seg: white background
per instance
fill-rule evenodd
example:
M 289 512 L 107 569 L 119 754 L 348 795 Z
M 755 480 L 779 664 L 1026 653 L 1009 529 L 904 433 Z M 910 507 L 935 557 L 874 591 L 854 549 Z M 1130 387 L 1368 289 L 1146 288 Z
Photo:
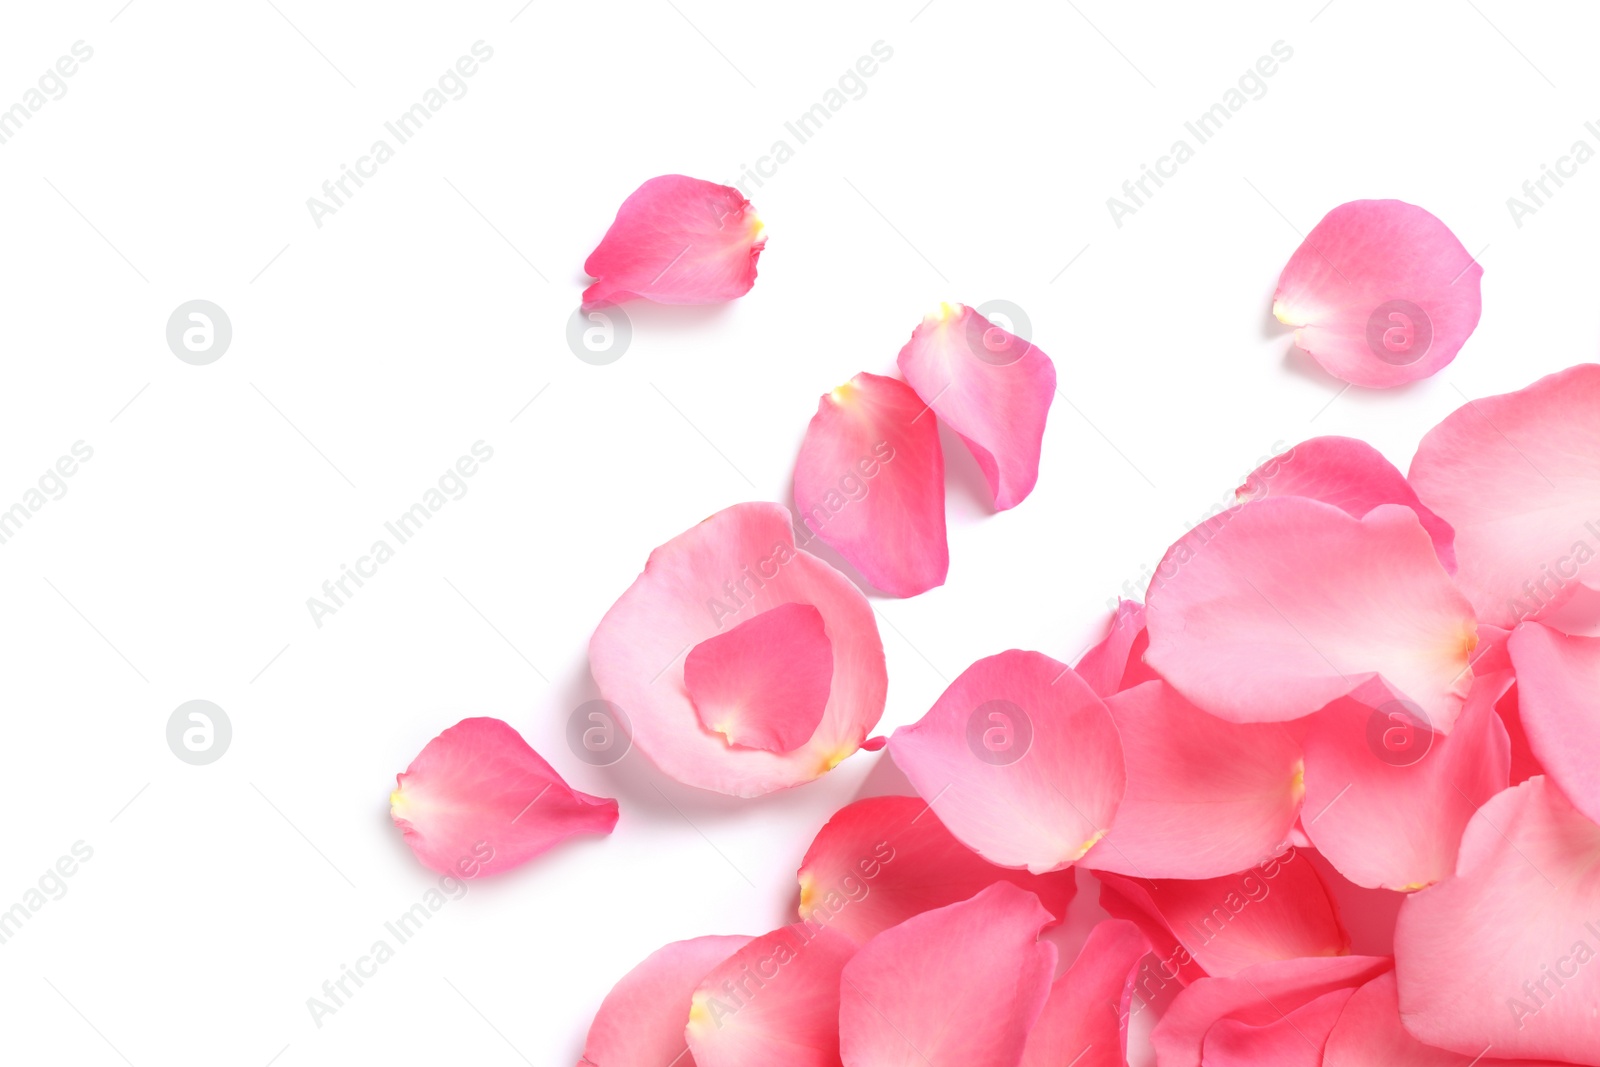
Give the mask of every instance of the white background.
M 609 770 L 582 765 L 564 747 L 566 716 L 594 693 L 584 650 L 595 623 L 660 542 L 737 500 L 787 499 L 794 454 L 819 395 L 862 369 L 886 374 L 913 325 L 941 300 L 1017 302 L 1061 374 L 1037 492 L 1012 513 L 989 515 L 969 456 L 949 448 L 951 570 L 947 586 L 910 601 L 877 601 L 892 681 L 883 731 L 914 720 L 971 660 L 1013 646 L 1074 659 L 1102 626 L 1106 604 L 1270 451 L 1322 432 L 1366 437 L 1404 468 L 1420 434 L 1468 397 L 1506 391 L 1596 352 L 1596 162 L 1517 228 L 1505 202 L 1597 120 L 1596 24 L 1576 4 L 1303 2 L 1197 7 L 953 0 L 760 6 L 715 0 L 422 4 L 98 0 L 6 6 L 0 38 L 0 106 L 9 106 L 80 39 L 94 56 L 0 151 L 1 507 L 11 506 L 79 439 L 95 454 L 0 552 L 5 708 L 0 908 L 9 907 L 79 839 L 94 855 L 0 952 L 0 1060 L 108 1064 L 575 1063 L 590 1016 L 615 979 L 662 942 L 712 932 L 763 932 L 792 915 L 795 868 L 814 831 L 844 802 L 902 784 L 881 755 L 858 754 L 820 782 L 754 803 L 703 795 L 665 781 L 635 754 Z M 1346 390 L 1292 350 L 1268 311 L 1278 269 L 1326 210 L 1358 197 L 1401 197 L 1438 214 L 1485 264 L 1483 321 L 1456 361 L 1433 379 L 1386 393 Z M 453 901 L 319 1029 L 305 1003 L 433 884 L 387 820 L 392 777 L 441 729 L 470 714 L 509 720 L 579 788 L 620 798 L 616 835 L 574 843 Z M 563 340 L 586 258 L 629 191 L 662 172 L 732 180 L 881 39 L 894 58 L 753 197 L 771 236 L 753 292 L 719 309 L 633 307 L 633 347 L 609 367 L 580 363 Z M 480 439 L 495 455 L 428 527 L 319 630 L 305 604 Z M 1148 204 L 1116 228 L 1104 204 L 1281 39 L 1294 57 Z M 305 205 L 481 38 L 495 54 L 440 113 L 319 230 Z M 233 346 L 209 367 L 180 363 L 164 342 L 168 314 L 199 297 L 230 314 Z M 167 716 L 199 697 L 232 717 L 232 748 L 213 766 L 187 766 L 166 748 Z

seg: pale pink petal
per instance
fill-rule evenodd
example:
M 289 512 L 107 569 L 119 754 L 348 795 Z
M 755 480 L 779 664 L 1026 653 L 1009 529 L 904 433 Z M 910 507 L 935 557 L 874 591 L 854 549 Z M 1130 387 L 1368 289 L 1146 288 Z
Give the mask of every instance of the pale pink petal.
M 1153 1032 L 1152 1040 L 1160 1067 L 1202 1067 L 1202 1051 L 1213 1028 L 1225 1020 L 1233 1024 L 1255 1027 L 1269 1026 L 1331 992 L 1353 989 L 1391 968 L 1392 961 L 1386 957 L 1346 956 L 1288 959 L 1260 963 L 1231 977 L 1204 978 L 1190 985 L 1174 1000 Z
M 825 926 L 861 943 L 917 914 L 968 899 L 996 881 L 1007 881 L 1035 894 L 1057 922 L 1063 918 L 1077 888 L 1071 870 L 1039 875 L 993 866 L 957 840 L 921 797 L 883 796 L 860 800 L 838 811 L 816 836 L 799 869 L 801 919 Z
M 832 683 L 833 653 L 820 612 L 810 604 L 786 603 L 759 614 L 697 644 L 688 654 L 684 666 L 684 683 L 704 728 L 726 736 L 730 744 L 781 753 L 791 751 L 809 740 L 820 723 Z
M 1281 273 L 1272 310 L 1280 321 L 1297 327 L 1294 341 L 1333 376 L 1362 387 L 1388 387 L 1430 376 L 1452 361 L 1481 316 L 1481 268 L 1445 224 L 1422 208 L 1397 200 L 1360 200 L 1337 206 L 1308 234 Z
M 1130 878 L 1104 873 L 1096 874 L 1102 882 L 1101 904 L 1110 915 L 1136 922 L 1145 931 L 1162 962 L 1161 977 L 1189 982 L 1206 975 L 1225 977 L 1264 961 L 1345 955 L 1349 950 L 1349 939 L 1327 886 L 1306 857 L 1292 849 L 1252 869 L 1220 878 L 1194 881 Z
M 1096 694 L 1104 698 L 1157 677 L 1143 662 L 1143 653 L 1148 647 L 1148 636 L 1145 624 L 1144 606 L 1137 601 L 1119 599 L 1110 621 L 1106 636 L 1081 657 L 1074 669 Z
M 1496 1056 L 1595 1062 L 1600 1042 L 1600 916 L 1600 827 L 1580 814 L 1548 779 L 1539 776 L 1499 794 L 1482 807 L 1463 834 L 1456 876 L 1408 898 L 1400 911 L 1394 940 L 1400 1009 L 1406 1029 L 1424 1042 L 1471 1056 L 1491 1045 Z
M 734 188 L 680 175 L 665 175 L 648 180 L 625 200 L 601 242 L 584 263 L 585 272 L 598 280 L 583 292 L 584 308 L 640 297 L 664 304 L 710 304 L 729 301 L 748 292 L 755 282 L 757 260 L 765 245 L 761 223 L 749 201 Z
M 1600 543 L 1600 364 L 1582 364 L 1546 377 L 1517 392 L 1469 401 L 1423 437 L 1408 476 L 1422 501 L 1455 528 L 1459 583 L 1481 620 L 1507 628 L 1555 610 L 1582 586 L 1600 590 L 1600 566 L 1591 565 Z
M 864 372 L 823 397 L 807 429 L 794 472 L 794 496 L 800 520 L 809 532 L 834 548 L 874 586 L 892 596 L 909 597 L 943 584 L 949 564 L 944 505 L 944 465 L 935 416 L 907 385 L 897 380 Z
M 1057 962 L 1057 949 L 1037 936 L 1052 918 L 1033 895 L 1007 883 L 996 883 L 967 901 L 920 914 L 870 940 L 843 969 L 840 1021 L 841 1046 L 845 1067 L 925 1067 L 929 1064 L 969 1067 L 1019 1067 L 1028 1034 L 1044 1008 Z
M 1509 785 L 1510 749 L 1505 729 L 1493 708 L 1511 682 L 1509 671 L 1478 676 L 1459 719 L 1448 737 L 1432 731 L 1411 705 L 1397 700 L 1375 708 L 1350 699 L 1339 700 L 1313 717 L 1305 742 L 1306 830 L 1314 845 L 1343 876 L 1361 887 L 1411 891 L 1429 886 L 1454 872 L 1462 832 L 1481 804 Z
M 1532 753 L 1576 808 L 1592 820 L 1600 823 L 1600 638 L 1567 636 L 1536 623 L 1527 623 L 1513 633 L 1508 644 L 1518 679 L 1517 710 Z
M 688 1044 L 699 1067 L 838 1067 L 841 974 L 856 946 L 838 933 L 812 924 L 798 923 L 753 940 L 709 971 L 694 994 L 686 1032 Z
M 419 860 L 429 869 L 469 879 L 496 873 L 518 866 L 571 836 L 587 833 L 610 834 L 619 815 L 616 801 L 575 791 L 507 724 L 494 718 L 469 718 L 457 723 L 430 741 L 397 779 L 397 787 L 390 796 L 391 816 Z
M 1562 1067 L 1552 1062 L 1471 1056 L 1425 1045 L 1406 1030 L 1399 1014 L 1395 974 L 1390 971 L 1365 984 L 1351 996 L 1326 1042 L 1324 1062 L 1331 1067 Z
M 898 766 L 958 839 L 994 864 L 1040 873 L 1061 869 L 1079 860 L 1109 829 L 1126 782 L 1117 730 L 1104 704 L 1070 668 L 1040 653 L 1012 650 L 976 662 L 954 681 L 922 719 L 893 733 L 888 748 Z
M 1151 946 L 1136 924 L 1120 920 L 1106 920 L 1095 925 L 1074 963 L 1055 983 L 1039 1019 L 1029 1036 L 1020 1067 L 1126 1067 L 1127 1028 L 1135 977 Z
M 628 715 L 633 743 L 668 775 L 687 784 L 739 796 L 754 796 L 811 781 L 860 748 L 883 711 L 887 682 L 883 650 L 871 608 L 855 585 L 823 561 L 795 548 L 787 510 L 773 503 L 746 503 L 723 510 L 653 551 L 643 573 L 602 619 L 590 643 L 591 670 L 603 696 Z M 758 614 L 789 603 L 808 605 L 820 612 L 833 655 L 832 686 L 820 723 L 804 745 L 783 753 L 733 746 L 702 726 L 684 680 L 685 651 Z
M 1356 439 L 1336 436 L 1314 437 L 1271 459 L 1251 473 L 1235 494 L 1240 503 L 1268 496 L 1298 496 L 1321 500 L 1358 519 L 1381 504 L 1400 504 L 1412 509 L 1433 540 L 1435 551 L 1448 573 L 1455 573 L 1454 529 L 1423 505 L 1402 473 L 1371 445 Z
M 1276 1018 L 1261 1022 L 1248 1023 L 1232 1018 L 1221 1019 L 1208 1031 L 1203 1044 L 1202 1061 L 1205 1067 L 1259 1067 L 1265 1063 L 1276 1067 L 1321 1067 L 1326 1040 L 1354 992 L 1352 988 L 1330 991 Z
M 708 936 L 672 943 L 658 950 L 622 978 L 605 998 L 592 1023 L 578 1067 L 632 1067 L 673 1064 L 677 1067 L 696 1067 L 694 1057 L 687 1052 L 685 1028 L 691 1009 L 691 1000 L 705 974 L 752 939 L 744 936 Z
M 1151 583 L 1146 610 L 1151 644 L 1145 661 L 1192 702 L 1215 715 L 1238 723 L 1298 719 L 1369 683 L 1417 703 L 1437 729 L 1449 731 L 1470 686 L 1469 655 L 1477 641 L 1472 611 L 1436 558 L 1431 540 L 1410 508 L 1382 504 L 1358 520 L 1332 505 L 1301 497 L 1270 497 L 1238 506 L 1195 528 L 1168 551 Z
M 1163 681 L 1155 680 L 1118 693 L 1105 700 L 1121 739 L 1127 775 L 1126 789 L 1108 834 L 1083 857 L 1082 866 L 1145 878 L 1210 878 L 1241 870 L 1277 855 L 1287 843 L 1303 797 L 1301 747 L 1289 728 L 1279 723 L 1235 724 L 1199 710 Z
M 1006 510 L 1021 502 L 1033 489 L 1038 477 L 1043 432 L 1057 383 L 1053 362 L 1038 347 L 990 322 L 972 308 L 957 304 L 943 304 L 940 311 L 925 318 L 898 355 L 898 367 L 913 389 L 968 446 L 987 480 L 997 509 Z

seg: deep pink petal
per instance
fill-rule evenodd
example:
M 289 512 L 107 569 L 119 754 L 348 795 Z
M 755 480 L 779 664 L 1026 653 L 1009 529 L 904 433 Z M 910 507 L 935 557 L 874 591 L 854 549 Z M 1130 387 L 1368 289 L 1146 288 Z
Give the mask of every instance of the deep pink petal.
M 1203 1046 L 1202 1061 L 1205 1067 L 1260 1067 L 1266 1063 L 1276 1067 L 1320 1067 L 1327 1038 L 1353 994 L 1354 989 L 1344 988 L 1327 992 L 1277 1018 L 1263 1022 L 1247 1023 L 1231 1018 L 1221 1019 L 1207 1032 Z
M 801 919 L 836 930 L 859 944 L 917 914 L 969 899 L 994 882 L 1007 881 L 1035 894 L 1056 922 L 1063 919 L 1077 887 L 1071 870 L 1041 875 L 996 867 L 959 842 L 920 797 L 884 796 L 859 800 L 836 813 L 816 836 L 799 869 Z
M 1385 957 L 1347 956 L 1288 959 L 1257 964 L 1231 977 L 1206 978 L 1191 984 L 1174 1000 L 1151 1036 L 1160 1067 L 1202 1067 L 1202 1051 L 1214 1026 L 1227 1020 L 1232 1037 L 1238 1037 L 1237 1026 L 1268 1027 L 1328 994 L 1341 990 L 1351 990 L 1391 968 L 1392 961 Z
M 794 472 L 794 496 L 800 519 L 808 531 L 835 549 L 873 585 L 892 596 L 909 597 L 943 584 L 949 563 L 945 521 L 943 457 L 934 415 L 907 385 L 897 380 L 864 372 L 823 397 L 807 429 Z
M 1106 837 L 1083 857 L 1083 867 L 1146 878 L 1211 878 L 1247 868 L 1277 855 L 1287 842 L 1303 797 L 1301 747 L 1290 729 L 1280 723 L 1235 724 L 1199 710 L 1165 682 L 1155 680 L 1118 693 L 1105 700 L 1121 739 L 1127 775 L 1126 790 Z
M 1364 387 L 1388 387 L 1430 376 L 1451 362 L 1477 324 L 1481 313 L 1481 268 L 1445 224 L 1424 209 L 1398 200 L 1361 200 L 1337 206 L 1313 228 L 1282 271 L 1272 307 L 1279 321 L 1296 326 L 1295 342 L 1336 378 Z
M 1037 483 L 1044 428 L 1057 383 L 1053 361 L 1034 345 L 991 323 L 972 308 L 957 304 L 943 304 L 940 311 L 925 318 L 898 355 L 898 367 L 913 389 L 962 439 L 976 459 L 988 483 L 997 509 L 1006 510 L 1023 501 Z
M 1600 638 L 1567 636 L 1536 623 L 1528 623 L 1514 631 L 1508 643 L 1518 678 L 1517 710 L 1533 755 L 1579 811 L 1593 821 L 1600 822 Z
M 1600 546 L 1600 384 L 1600 364 L 1582 364 L 1548 376 L 1517 392 L 1471 401 L 1450 415 L 1423 438 L 1408 475 L 1422 501 L 1455 528 L 1459 583 L 1481 620 L 1508 628 L 1556 609 L 1582 586 L 1600 590 L 1600 567 L 1591 564 Z
M 1432 542 L 1412 509 L 1382 504 L 1358 520 L 1332 505 L 1301 497 L 1270 497 L 1238 506 L 1195 528 L 1168 551 L 1151 583 L 1146 611 L 1151 644 L 1145 660 L 1190 700 L 1210 713 L 1237 723 L 1298 719 L 1369 683 L 1415 702 L 1438 730 L 1449 731 L 1470 686 L 1469 655 L 1477 641 L 1472 611 L 1436 558 Z
M 859 950 L 843 971 L 840 1027 L 843 1061 L 846 1067 L 927 1067 L 927 1063 L 990 1067 L 1019 1067 L 1028 1035 L 1047 1001 L 1057 960 L 1055 946 L 1038 940 L 1039 932 L 1052 918 L 1034 896 L 1008 883 L 996 883 L 967 901 L 920 914 L 876 936 Z
M 698 1067 L 838 1067 L 841 974 L 856 946 L 843 936 L 815 924 L 798 923 L 753 940 L 709 971 L 694 994 L 686 1032 L 687 1040 Z
M 398 785 L 390 796 L 391 816 L 419 860 L 431 870 L 469 878 L 498 873 L 521 864 L 574 835 L 586 833 L 610 834 L 618 817 L 617 802 L 573 790 L 508 724 L 493 718 L 468 718 L 458 723 L 431 740 L 397 779 Z
M 621 979 L 605 998 L 592 1023 L 578 1067 L 637 1067 L 648 1064 L 674 1064 L 678 1067 L 696 1067 L 693 1055 L 688 1054 L 684 1029 L 690 1014 L 692 997 L 705 974 L 752 939 L 744 936 L 708 936 L 669 944 L 651 955 Z
M 1332 1067 L 1562 1067 L 1550 1061 L 1490 1058 L 1479 1055 L 1470 1056 L 1426 1045 L 1411 1035 L 1402 1024 L 1398 1006 L 1395 974 L 1391 972 L 1379 976 L 1364 985 L 1352 995 L 1326 1041 L 1324 1062 Z
M 1491 1045 L 1495 1054 L 1594 1063 L 1600 1042 L 1600 827 L 1580 814 L 1547 778 L 1537 777 L 1501 793 L 1482 807 L 1464 832 L 1455 876 L 1405 900 L 1394 936 L 1400 1008 L 1405 1027 L 1424 1042 L 1471 1056 Z
M 584 308 L 640 297 L 664 304 L 711 304 L 732 300 L 751 290 L 756 277 L 756 264 L 766 240 L 752 205 L 736 189 L 680 175 L 665 175 L 648 180 L 625 200 L 601 242 L 584 263 L 585 272 L 598 280 L 583 292 Z
M 893 759 L 956 837 L 994 864 L 1041 873 L 1060 869 L 1079 860 L 1108 830 L 1125 786 L 1125 770 L 1116 728 L 1104 704 L 1069 667 L 1041 654 L 1013 650 L 978 661 L 953 682 L 922 720 L 894 732 L 888 746 Z
M 730 744 L 787 753 L 809 741 L 821 720 L 832 684 L 833 654 L 821 614 L 811 604 L 787 603 L 765 611 L 697 644 L 688 654 L 684 666 L 684 683 L 703 727 L 726 737 Z
M 1081 657 L 1074 669 L 1096 694 L 1104 698 L 1158 676 L 1143 663 L 1143 653 L 1148 647 L 1144 606 L 1137 601 L 1119 599 L 1110 621 L 1106 636 Z
M 1225 977 L 1262 962 L 1303 957 L 1329 957 L 1347 954 L 1350 944 L 1330 892 L 1308 859 L 1292 849 L 1252 869 L 1220 878 L 1194 881 L 1133 878 L 1101 873 L 1101 904 L 1109 914 L 1140 924 L 1160 958 L 1159 977 L 1189 982 L 1206 975 Z
M 687 784 L 739 796 L 756 796 L 815 779 L 860 747 L 883 711 L 887 682 L 883 651 L 871 608 L 856 586 L 826 563 L 795 548 L 787 510 L 776 504 L 748 503 L 726 508 L 653 551 L 643 573 L 605 615 L 590 642 L 591 670 L 603 696 L 629 716 L 633 743 L 668 775 Z M 805 745 L 785 753 L 731 747 L 723 737 L 702 727 L 684 681 L 684 652 L 740 622 L 790 602 L 812 606 L 821 614 L 833 655 L 832 686 L 821 721 Z
M 1151 944 L 1136 924 L 1120 920 L 1106 920 L 1093 927 L 1075 962 L 1054 984 L 1039 1019 L 1028 1038 L 1020 1067 L 1126 1067 L 1127 1027 L 1135 978 Z
M 1275 457 L 1251 473 L 1235 493 L 1240 503 L 1269 496 L 1304 496 L 1331 504 L 1357 519 L 1381 504 L 1400 504 L 1412 509 L 1433 540 L 1435 551 L 1448 573 L 1455 573 L 1454 531 L 1447 523 L 1422 504 L 1402 473 L 1371 445 L 1357 439 L 1334 436 L 1312 438 Z
M 1362 887 L 1412 891 L 1431 885 L 1454 872 L 1461 834 L 1480 805 L 1509 785 L 1510 748 L 1505 729 L 1493 708 L 1512 680 L 1507 671 L 1477 677 L 1464 710 L 1448 737 L 1431 731 L 1406 703 L 1396 701 L 1374 708 L 1346 698 L 1315 715 L 1305 742 L 1306 789 L 1305 828 L 1314 845 L 1345 878 Z

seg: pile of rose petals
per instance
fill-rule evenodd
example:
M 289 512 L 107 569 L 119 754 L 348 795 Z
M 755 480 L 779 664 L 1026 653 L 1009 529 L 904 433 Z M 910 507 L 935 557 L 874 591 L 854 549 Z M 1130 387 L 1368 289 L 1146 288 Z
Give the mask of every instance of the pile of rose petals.
M 1600 1064 L 1600 638 L 1592 621 L 1600 599 L 1600 364 L 1582 364 L 1509 394 L 1467 403 L 1424 436 L 1407 474 L 1362 441 L 1330 436 L 1304 442 L 1248 475 L 1233 506 L 1183 535 L 1157 566 L 1143 603 L 1120 602 L 1101 642 L 1071 667 L 1037 651 L 1002 650 L 969 666 L 918 721 L 893 731 L 886 748 L 917 795 L 863 798 L 834 813 L 798 858 L 799 908 L 774 930 L 754 936 L 706 936 L 661 947 L 618 982 L 596 1012 L 579 1067 L 1122 1067 L 1131 1016 L 1158 999 L 1165 1005 L 1151 1038 L 1158 1067 Z M 971 448 L 1002 510 L 1032 490 L 1055 374 L 1048 357 L 965 307 L 925 320 L 899 357 L 903 381 L 864 373 L 823 398 L 796 465 L 797 518 L 777 504 L 735 504 L 661 546 L 596 629 L 589 652 L 599 691 L 630 716 L 633 743 L 666 775 L 701 788 L 747 797 L 811 781 L 860 748 L 876 750 L 888 679 L 871 605 L 854 583 L 803 548 L 818 536 L 885 593 L 908 596 L 940 583 L 947 568 L 938 418 Z M 1275 308 L 1319 362 L 1357 384 L 1392 385 L 1448 364 L 1478 319 L 1478 270 L 1441 222 L 1399 201 L 1364 201 L 1331 212 L 1285 269 Z M 474 718 L 435 738 L 401 778 L 393 813 L 422 862 L 439 871 L 503 870 L 579 831 L 610 832 L 616 805 L 572 790 L 502 722 Z M 623 225 L 663 228 L 658 179 L 634 194 L 607 238 L 606 291 L 674 300 L 610 275 L 654 260 L 671 243 L 629 244 Z M 1105 918 L 1061 951 L 1081 868 L 1094 876 Z

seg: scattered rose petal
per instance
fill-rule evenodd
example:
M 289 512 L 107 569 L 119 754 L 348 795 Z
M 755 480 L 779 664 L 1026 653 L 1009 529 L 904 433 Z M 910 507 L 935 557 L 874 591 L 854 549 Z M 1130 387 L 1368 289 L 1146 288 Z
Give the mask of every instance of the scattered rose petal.
M 1081 657 L 1074 669 L 1096 694 L 1104 698 L 1157 677 L 1143 662 L 1143 653 L 1148 647 L 1144 607 L 1140 602 L 1120 599 L 1111 619 L 1106 636 Z
M 1329 1031 L 1338 1017 L 1326 1009 L 1339 1001 L 1316 1003 L 1329 994 L 1343 992 L 1346 997 L 1362 984 L 1391 968 L 1392 961 L 1385 957 L 1347 956 L 1288 959 L 1259 963 L 1231 977 L 1204 978 L 1187 987 L 1170 1006 L 1151 1036 L 1160 1067 L 1197 1067 L 1212 1063 L 1212 1033 L 1217 1035 L 1219 1054 L 1227 1056 L 1227 1064 L 1276 1064 L 1270 1053 L 1294 1048 L 1283 1038 L 1296 1027 L 1286 1017 L 1312 1031 L 1298 1039 L 1311 1043 L 1312 1059 L 1289 1061 L 1316 1064 Z M 1254 1044 L 1245 1027 L 1263 1031 L 1258 1038 L 1263 1055 L 1255 1060 L 1238 1058 Z
M 1139 923 L 1158 955 L 1157 976 L 1188 983 L 1205 976 L 1228 977 L 1258 963 L 1302 957 L 1328 957 L 1348 954 L 1350 942 L 1328 888 L 1307 858 L 1292 850 L 1249 870 L 1209 880 L 1152 880 L 1101 873 L 1101 904 L 1110 915 Z
M 1517 392 L 1467 402 L 1422 438 L 1408 477 L 1423 502 L 1454 527 L 1459 583 L 1481 621 L 1508 628 L 1555 610 L 1583 586 L 1600 590 L 1600 567 L 1590 565 L 1600 547 L 1600 364 L 1582 364 L 1548 376 Z
M 786 603 L 759 614 L 701 642 L 688 652 L 684 667 L 684 683 L 704 728 L 725 736 L 731 744 L 781 753 L 791 751 L 810 739 L 822 717 L 832 684 L 833 654 L 821 614 L 811 604 Z
M 1477 638 L 1472 610 L 1435 557 L 1432 542 L 1412 509 L 1382 504 L 1358 520 L 1331 505 L 1301 497 L 1270 497 L 1237 506 L 1191 531 L 1167 552 L 1151 584 L 1146 614 L 1151 643 L 1145 661 L 1192 702 L 1215 715 L 1236 722 L 1282 721 L 1303 717 L 1370 682 L 1418 705 L 1437 730 L 1449 731 L 1471 684 L 1469 657 Z
M 679 1067 L 696 1067 L 694 1057 L 688 1054 L 685 1033 L 693 996 L 705 974 L 752 939 L 742 936 L 706 936 L 670 944 L 653 953 L 620 980 L 604 1000 L 591 1025 L 578 1067 L 637 1067 L 644 1064 L 675 1064 Z
M 1020 1067 L 1126 1067 L 1127 1028 L 1135 978 L 1151 946 L 1136 924 L 1120 920 L 1106 920 L 1094 926 L 1073 965 L 1055 982 L 1039 1019 L 1028 1038 Z
M 1103 835 L 1111 823 L 1126 782 L 1117 730 L 1103 702 L 1067 666 L 1038 653 L 1013 650 L 977 661 L 950 685 L 923 719 L 892 734 L 888 748 L 896 763 L 957 838 L 994 864 L 1041 873 L 1060 869 L 1078 861 Z
M 797 923 L 751 941 L 708 972 L 694 994 L 687 1027 L 687 1041 L 698 1067 L 838 1067 L 841 972 L 854 953 L 855 945 L 839 934 L 814 924 Z
M 746 503 L 724 509 L 653 551 L 644 571 L 603 618 L 590 642 L 590 668 L 604 698 L 621 707 L 630 718 L 633 743 L 668 775 L 689 785 L 739 796 L 755 796 L 811 781 L 860 748 L 883 711 L 887 683 L 883 651 L 871 607 L 853 583 L 824 562 L 795 548 L 787 509 L 768 503 Z M 833 654 L 831 691 L 819 725 L 805 744 L 783 753 L 730 746 L 725 738 L 704 728 L 685 684 L 684 652 L 743 621 L 791 602 L 811 606 L 820 613 Z
M 1406 1029 L 1426 1043 L 1474 1057 L 1491 1045 L 1497 1057 L 1541 1057 L 1578 1063 L 1593 1062 L 1600 1047 L 1600 967 L 1594 960 L 1600 943 L 1600 828 L 1577 811 L 1548 779 L 1539 777 L 1503 791 L 1483 806 L 1465 829 L 1455 876 L 1405 900 L 1394 935 L 1400 1009 Z
M 1144 878 L 1209 878 L 1241 870 L 1275 856 L 1287 842 L 1304 794 L 1301 746 L 1289 728 L 1279 723 L 1237 724 L 1209 715 L 1188 702 L 1170 686 L 1157 679 L 1117 693 L 1105 700 L 1121 740 L 1127 775 L 1126 789 L 1108 834 L 1082 858 L 1085 867 Z
M 870 584 L 895 597 L 913 596 L 944 583 L 949 563 L 945 521 L 943 456 L 934 415 L 906 384 L 891 378 L 863 373 L 822 397 L 803 440 L 794 475 L 794 496 L 799 517 L 806 529 L 839 552 Z
M 1382 388 L 1430 376 L 1451 362 L 1475 328 L 1481 315 L 1481 268 L 1445 224 L 1424 209 L 1398 200 L 1359 200 L 1337 206 L 1313 228 L 1282 270 L 1272 308 L 1278 320 L 1297 327 L 1294 341 L 1332 375 L 1357 386 Z
M 1318 850 L 1350 881 L 1362 887 L 1412 891 L 1431 885 L 1454 872 L 1462 832 L 1481 804 L 1509 785 L 1510 751 L 1508 737 L 1493 707 L 1510 683 L 1509 671 L 1478 677 L 1461 715 L 1448 737 L 1433 733 L 1412 707 L 1399 700 L 1374 708 L 1350 699 L 1339 700 L 1313 717 L 1305 742 L 1307 834 Z
M 507 724 L 494 718 L 468 718 L 432 739 L 398 778 L 390 798 L 391 816 L 420 862 L 432 870 L 471 879 L 516 867 L 572 836 L 585 833 L 610 834 L 618 817 L 617 802 L 575 791 Z
M 997 509 L 1010 509 L 1027 497 L 1037 483 L 1044 428 L 1057 383 L 1053 362 L 1037 346 L 998 327 L 969 307 L 948 303 L 922 321 L 898 355 L 898 367 L 913 389 L 962 439 L 976 459 L 988 483 Z
M 1077 888 L 1071 870 L 1039 875 L 994 866 L 958 841 L 920 797 L 886 796 L 859 800 L 836 813 L 816 836 L 799 869 L 801 919 L 833 929 L 859 943 L 922 912 L 964 901 L 996 881 L 1007 881 L 1035 894 L 1056 922 L 1063 918 Z
M 1326 1042 L 1324 1062 L 1332 1067 L 1504 1067 L 1562 1067 L 1550 1061 L 1517 1059 L 1486 1058 L 1481 1055 L 1466 1055 L 1425 1045 L 1404 1028 L 1399 1014 L 1395 974 L 1388 972 L 1369 981 L 1351 996 Z
M 585 272 L 598 280 L 583 292 L 584 309 L 638 297 L 664 304 L 715 304 L 735 299 L 752 289 L 756 276 L 756 263 L 767 241 L 752 205 L 734 188 L 680 175 L 665 175 L 648 180 L 624 201 L 613 224 L 584 264 Z
M 1401 504 L 1413 510 L 1432 539 L 1437 556 L 1448 572 L 1455 573 L 1454 529 L 1423 505 L 1402 473 L 1371 445 L 1348 437 L 1328 436 L 1309 439 L 1258 467 L 1235 492 L 1240 503 L 1265 497 L 1300 496 L 1326 502 L 1359 519 L 1381 504 Z
M 1051 917 L 1033 895 L 1007 883 L 996 883 L 969 900 L 917 915 L 869 940 L 843 969 L 840 1021 L 842 1056 L 845 1067 L 925 1067 L 928 1063 L 993 1067 L 1018 1067 L 1027 1039 L 1047 1000 L 1057 960 L 1056 947 L 1037 938 Z
M 1517 709 L 1531 752 L 1572 803 L 1592 821 L 1600 822 L 1600 638 L 1566 636 L 1533 622 L 1516 629 L 1508 643 L 1519 681 Z

